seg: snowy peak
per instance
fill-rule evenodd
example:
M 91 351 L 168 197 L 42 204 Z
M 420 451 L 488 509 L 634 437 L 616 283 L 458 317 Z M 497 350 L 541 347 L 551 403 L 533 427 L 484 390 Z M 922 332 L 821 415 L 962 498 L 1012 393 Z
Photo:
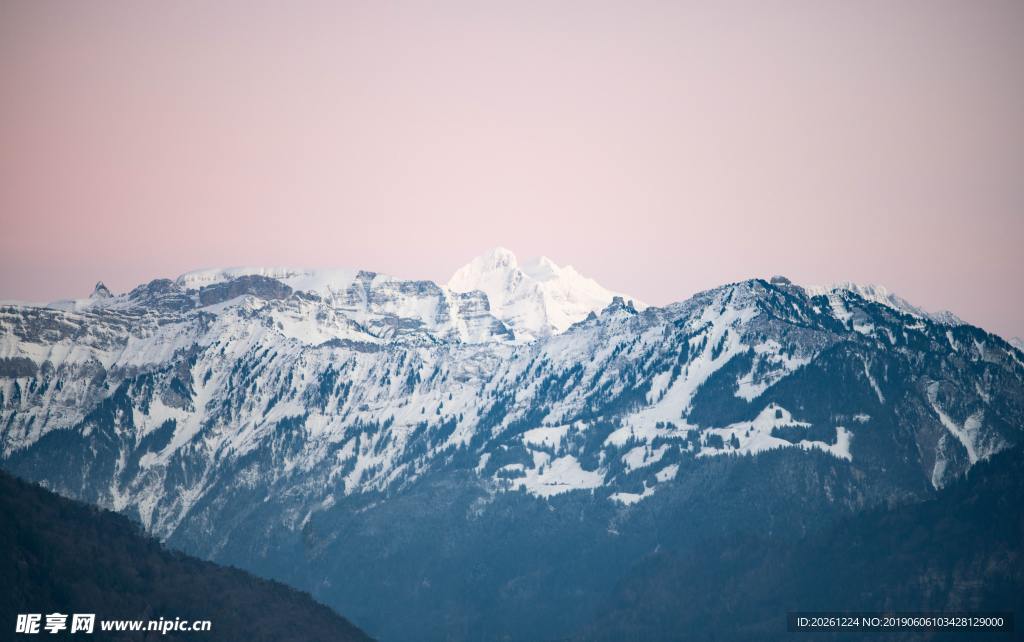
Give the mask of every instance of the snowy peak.
M 857 295 L 865 300 L 880 304 L 920 318 L 925 318 L 946 325 L 964 325 L 963 321 L 950 311 L 930 312 L 914 305 L 905 299 L 891 292 L 884 285 L 870 284 L 863 285 L 848 281 L 836 283 L 828 286 L 810 286 L 805 289 L 810 296 L 827 295 L 842 292 L 849 292 Z
M 112 294 L 102 281 L 98 281 L 95 286 L 90 298 L 95 299 L 107 299 L 112 297 Z
M 527 261 L 520 265 L 515 254 L 499 246 L 476 258 L 456 271 L 446 286 L 454 292 L 482 291 L 487 295 L 493 314 L 510 326 L 519 338 L 529 339 L 561 333 L 593 312 L 598 312 L 610 305 L 615 297 L 630 298 L 606 289 L 593 280 L 583 276 L 570 266 L 561 267 L 545 256 Z
M 576 274 L 572 267 L 568 266 L 561 268 L 550 259 L 543 256 L 527 262 L 521 267 L 522 271 L 535 280 L 543 282 L 552 280 L 557 278 L 561 273 L 570 271 L 574 274 Z
M 493 268 L 514 268 L 518 267 L 518 263 L 517 258 L 513 252 L 504 247 L 498 246 L 486 252 L 473 261 L 485 266 L 489 266 Z

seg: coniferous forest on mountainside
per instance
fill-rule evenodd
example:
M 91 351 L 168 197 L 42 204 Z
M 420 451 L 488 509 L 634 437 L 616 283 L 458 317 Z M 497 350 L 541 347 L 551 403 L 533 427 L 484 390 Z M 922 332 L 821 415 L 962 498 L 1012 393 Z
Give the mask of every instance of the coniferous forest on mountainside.
M 36 613 L 94 613 L 98 619 L 155 620 L 160 617 L 212 621 L 211 632 L 126 633 L 96 631 L 85 639 L 110 640 L 215 640 L 219 642 L 364 642 L 371 638 L 327 607 L 314 601 L 308 594 L 276 582 L 265 580 L 234 568 L 227 568 L 167 549 L 124 516 L 64 498 L 0 471 L 0 573 L 4 587 L 0 594 L 0 616 L 4 639 L 13 632 L 17 614 Z M 36 636 L 46 639 L 57 637 L 43 632 Z

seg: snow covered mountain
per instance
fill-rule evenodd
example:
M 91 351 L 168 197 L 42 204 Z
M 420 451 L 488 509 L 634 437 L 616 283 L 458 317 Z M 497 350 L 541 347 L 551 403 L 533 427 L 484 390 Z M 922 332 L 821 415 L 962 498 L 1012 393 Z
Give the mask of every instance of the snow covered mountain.
M 947 311 L 931 312 L 926 311 L 888 290 L 885 286 L 874 284 L 863 285 L 848 281 L 826 286 L 811 286 L 805 289 L 813 296 L 818 295 L 830 296 L 838 292 L 851 292 L 866 300 L 884 305 L 916 317 L 925 318 L 948 325 L 964 325 L 964 321 L 951 312 Z M 830 301 L 837 300 L 833 297 Z
M 455 292 L 483 291 L 487 296 L 493 313 L 514 330 L 517 336 L 529 339 L 557 334 L 610 304 L 616 296 L 629 300 L 627 296 L 607 290 L 594 281 L 581 275 L 571 266 L 561 267 L 546 257 L 537 258 L 520 265 L 512 251 L 499 247 L 487 252 L 456 271 L 447 284 L 449 289 Z M 642 304 L 632 303 L 642 309 Z
M 657 546 L 694 546 L 703 539 L 752 528 L 766 537 L 794 537 L 824 520 L 874 505 L 925 498 L 992 455 L 1024 441 L 1024 362 L 1020 353 L 999 337 L 948 318 L 926 315 L 877 290 L 847 287 L 818 290 L 756 279 L 726 285 L 662 308 L 641 308 L 544 259 L 520 268 L 510 252 L 494 251 L 459 270 L 448 287 L 363 272 L 274 269 L 207 270 L 150 282 L 118 296 L 99 284 L 91 298 L 49 306 L 0 305 L 0 464 L 57 492 L 129 513 L 153 533 L 190 552 L 267 575 L 309 590 L 382 639 L 450 638 L 455 616 L 462 639 L 556 637 L 572 628 L 632 563 Z M 358 582 L 331 582 L 344 574 Z

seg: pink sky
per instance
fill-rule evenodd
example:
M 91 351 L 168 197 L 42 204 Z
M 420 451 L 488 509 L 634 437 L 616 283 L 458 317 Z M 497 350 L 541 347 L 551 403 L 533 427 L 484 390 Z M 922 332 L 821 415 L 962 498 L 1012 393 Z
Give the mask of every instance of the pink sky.
M 1024 237 L 1024 5 L 1020 1 L 692 2 L 49 2 L 4 0 L 0 13 L 0 297 L 38 300 L 86 295 L 100 278 L 118 292 L 155 277 L 218 265 L 346 266 L 443 281 L 461 264 L 495 244 L 568 263 L 607 286 L 659 305 L 732 280 L 780 273 L 805 284 L 847 279 L 883 284 L 926 309 L 946 308 L 997 333 L 1024 336 L 1020 251 Z

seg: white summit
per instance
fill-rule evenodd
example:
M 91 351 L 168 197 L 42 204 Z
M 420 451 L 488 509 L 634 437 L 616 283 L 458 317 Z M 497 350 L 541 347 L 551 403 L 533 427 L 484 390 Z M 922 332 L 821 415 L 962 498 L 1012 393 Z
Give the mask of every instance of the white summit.
M 856 294 L 865 300 L 874 302 L 920 318 L 926 318 L 938 323 L 946 325 L 964 325 L 965 322 L 949 311 L 930 312 L 912 304 L 908 301 L 887 289 L 884 285 L 872 284 L 860 284 L 849 281 L 844 281 L 825 286 L 809 286 L 804 289 L 809 296 L 823 295 L 827 296 L 844 291 Z
M 526 340 L 563 332 L 573 324 L 584 319 L 592 312 L 598 312 L 610 304 L 615 297 L 630 298 L 602 287 L 595 281 L 580 274 L 571 266 L 560 267 L 545 256 L 530 260 L 520 265 L 512 252 L 499 246 L 476 258 L 456 271 L 446 286 L 454 292 L 482 291 L 487 295 L 493 314 L 512 328 L 518 338 Z

